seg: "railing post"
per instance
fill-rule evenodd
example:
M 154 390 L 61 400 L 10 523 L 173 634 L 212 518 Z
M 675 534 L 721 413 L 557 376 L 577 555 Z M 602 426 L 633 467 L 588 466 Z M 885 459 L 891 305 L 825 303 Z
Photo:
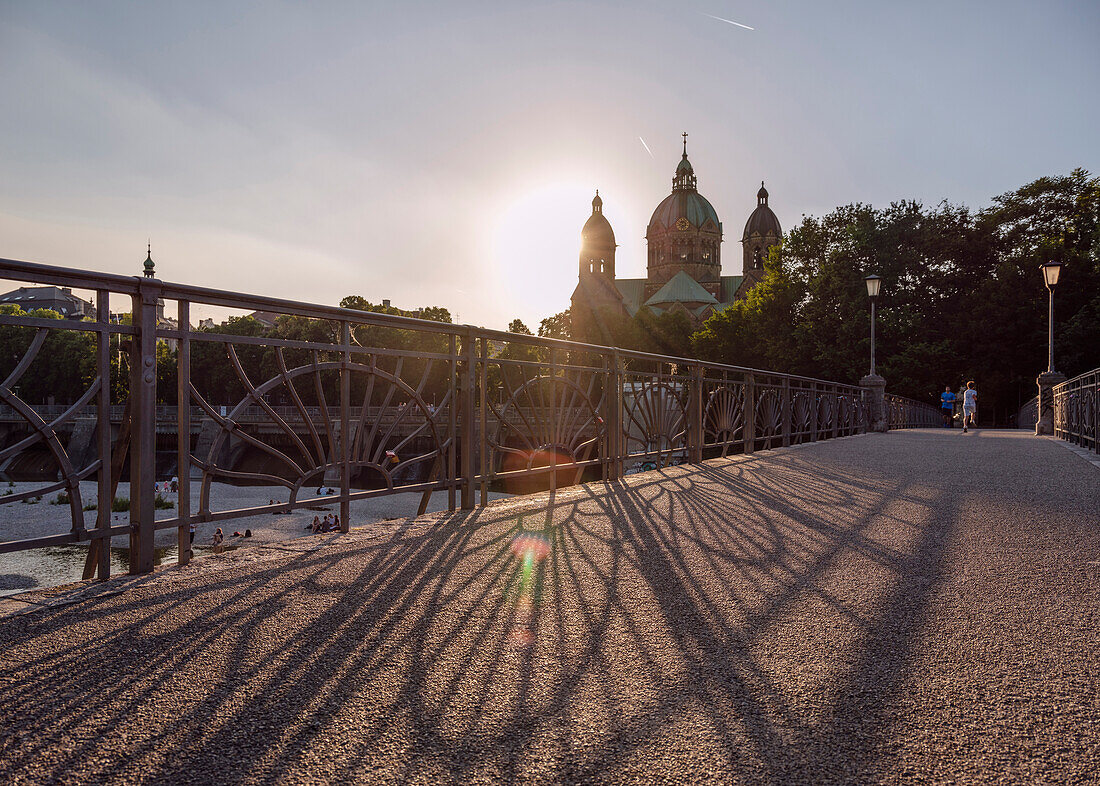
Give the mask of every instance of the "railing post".
M 748 455 L 755 451 L 755 418 L 756 396 L 754 374 L 746 372 L 744 387 L 743 439 L 743 452 Z
M 622 425 L 621 374 L 619 353 L 615 351 L 609 356 L 605 356 L 607 368 L 604 402 L 605 449 L 607 453 L 607 479 L 612 481 L 622 479 L 623 465 L 620 448 Z
M 831 412 L 832 410 L 832 431 L 831 438 L 836 439 L 839 434 L 839 387 L 836 385 L 832 385 L 832 396 L 833 398 Z
M 475 488 L 474 469 L 475 450 L 474 443 L 475 422 L 476 354 L 474 330 L 470 328 L 463 333 L 462 348 L 463 363 L 461 369 L 460 383 L 462 398 L 460 430 L 461 434 L 460 442 L 461 476 L 461 509 L 470 509 L 474 507 Z
M 350 461 L 351 431 L 350 410 L 351 346 L 350 323 L 344 319 L 341 323 L 342 360 L 340 382 L 340 460 L 341 464 L 340 477 L 341 488 L 340 493 L 340 531 L 344 533 L 350 532 L 350 476 L 351 472 Z
M 701 364 L 694 364 L 692 368 L 692 389 L 689 407 L 690 419 L 689 440 L 689 463 L 700 463 L 703 459 L 704 428 L 703 419 L 704 415 L 703 404 L 703 368 Z
M 139 293 L 133 296 L 133 323 L 138 331 L 132 342 L 131 382 L 130 393 L 132 405 L 130 511 L 130 574 L 140 574 L 152 572 L 154 568 L 155 509 L 154 505 L 156 416 L 156 307 L 160 291 L 159 282 L 150 279 L 139 281 Z
M 488 412 L 488 360 L 489 356 L 488 339 L 483 337 L 480 341 L 479 380 L 479 434 L 478 438 L 479 448 L 479 474 L 482 479 L 480 485 L 481 499 L 480 503 L 483 508 L 488 505 L 488 490 L 490 470 L 488 455 L 488 424 L 487 420 Z
M 809 396 L 809 441 L 813 442 L 817 441 L 818 429 L 818 422 L 819 404 L 817 396 L 817 387 L 816 382 L 810 383 Z
M 791 402 L 790 381 L 789 377 L 784 376 L 782 381 L 781 398 L 782 447 L 788 447 L 791 445 L 792 423 L 792 413 Z
M 187 564 L 191 557 L 190 526 L 190 342 L 189 301 L 180 299 L 178 303 L 178 326 L 180 334 L 177 362 L 177 475 L 178 480 L 177 507 L 179 522 L 177 537 L 178 549 L 177 563 L 181 565 Z
M 103 329 L 97 336 L 97 367 L 101 376 L 101 384 L 97 400 L 97 429 L 98 455 L 101 463 L 98 475 L 98 490 L 96 526 L 101 531 L 110 528 L 113 498 L 112 471 L 112 429 L 110 417 L 111 374 L 110 353 L 111 334 L 105 329 L 110 326 L 109 291 L 100 289 L 97 293 L 97 318 Z M 110 554 L 111 538 L 102 536 L 91 547 L 97 558 L 96 568 L 100 581 L 110 578 Z

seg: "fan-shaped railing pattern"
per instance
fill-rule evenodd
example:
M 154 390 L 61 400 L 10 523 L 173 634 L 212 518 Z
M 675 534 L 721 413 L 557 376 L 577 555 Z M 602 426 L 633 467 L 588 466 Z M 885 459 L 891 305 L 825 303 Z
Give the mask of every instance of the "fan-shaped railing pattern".
M 74 467 L 69 455 L 57 435 L 57 429 L 73 420 L 100 391 L 104 381 L 103 377 L 96 377 L 78 400 L 50 422 L 46 422 L 30 405 L 15 394 L 14 390 L 37 358 L 50 332 L 49 328 L 38 328 L 19 361 L 0 385 L 0 403 L 8 406 L 24 420 L 31 430 L 31 434 L 0 450 L 0 468 L 4 468 L 15 457 L 40 443 L 45 445 L 56 464 L 60 480 L 32 489 L 0 496 L 0 505 L 39 499 L 46 495 L 61 491 L 67 493 L 71 522 L 71 532 L 81 535 L 85 530 L 83 506 L 79 483 L 97 473 L 101 465 L 101 459 L 97 459 L 82 468 Z
M 546 374 L 516 366 L 504 365 L 502 378 L 503 404 L 486 403 L 495 425 L 489 429 L 488 440 L 492 454 L 490 464 L 493 472 L 535 471 L 552 467 L 575 470 L 574 483 L 579 482 L 585 465 L 598 456 L 600 442 L 606 432 L 604 420 L 599 413 L 601 408 L 597 376 L 589 372 Z
M 733 447 L 743 440 L 744 412 L 744 385 L 729 385 L 720 386 L 708 393 L 703 417 L 704 441 L 705 446 L 716 446 L 720 448 L 720 455 L 725 457 Z
M 1100 453 L 1100 369 L 1096 369 L 1073 378 L 1053 387 L 1051 391 L 1054 413 L 1053 419 L 1055 436 Z
M 322 378 L 326 371 L 350 376 L 349 384 L 364 390 L 360 401 L 352 412 L 349 435 L 349 468 L 362 479 L 364 469 L 386 489 L 396 491 L 403 484 L 398 479 L 424 464 L 427 483 L 439 481 L 449 441 L 439 432 L 432 407 L 420 395 L 433 367 L 430 362 L 425 365 L 416 389 L 401 379 L 403 358 L 397 358 L 393 374 L 373 364 L 320 359 L 315 350 L 310 364 L 288 369 L 282 347 L 274 348 L 280 374 L 255 386 L 244 370 L 234 344 L 226 342 L 226 351 L 238 378 L 248 393 L 224 416 L 206 400 L 193 381 L 189 387 L 193 399 L 219 429 L 204 456 L 191 455 L 191 462 L 202 470 L 199 518 L 208 518 L 212 512 L 210 504 L 211 482 L 218 480 L 259 483 L 287 488 L 290 506 L 297 503 L 304 487 L 325 483 L 325 475 L 342 471 L 340 424 L 331 416 Z M 218 459 L 231 436 L 268 455 L 282 471 L 275 473 L 237 471 L 219 465 Z M 268 424 L 293 448 L 284 451 L 262 437 L 254 420 L 247 429 L 238 422 L 239 415 L 253 406 L 266 412 Z M 299 417 L 292 423 L 267 402 L 272 393 L 280 393 L 292 400 Z M 306 384 L 319 401 L 315 415 L 303 403 L 299 382 Z M 449 392 L 438 410 L 451 404 Z
M 771 387 L 765 387 L 758 392 L 755 415 L 755 436 L 757 440 L 762 440 L 764 450 L 773 447 L 782 436 L 783 421 L 782 404 L 780 391 Z
M 687 413 L 684 398 L 683 385 L 675 386 L 666 380 L 631 384 L 628 394 L 624 393 L 624 422 L 623 435 L 628 456 L 643 457 L 653 459 L 658 466 L 667 466 L 684 451 L 686 444 Z

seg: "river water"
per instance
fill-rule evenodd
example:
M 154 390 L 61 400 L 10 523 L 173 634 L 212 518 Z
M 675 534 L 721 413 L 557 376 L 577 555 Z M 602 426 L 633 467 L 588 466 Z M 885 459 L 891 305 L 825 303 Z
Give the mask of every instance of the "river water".
M 88 545 L 63 545 L 0 555 L 0 598 L 33 589 L 52 587 L 81 580 L 88 549 Z M 111 575 L 120 575 L 129 572 L 129 547 L 116 547 L 111 549 Z M 177 557 L 177 547 L 158 547 L 154 551 L 154 565 L 174 562 Z

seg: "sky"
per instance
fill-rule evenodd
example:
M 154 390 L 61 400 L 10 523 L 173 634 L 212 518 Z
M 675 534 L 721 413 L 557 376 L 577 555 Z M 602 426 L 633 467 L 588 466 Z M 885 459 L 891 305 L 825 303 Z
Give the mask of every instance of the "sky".
M 723 274 L 741 274 L 740 237 L 762 179 L 784 229 L 853 201 L 882 207 L 902 198 L 985 207 L 992 198 L 1041 176 L 1100 168 L 1100 2 L 898 2 L 843 0 L 564 2 L 73 2 L 0 0 L 0 257 L 138 275 L 149 240 L 161 279 L 334 305 L 347 293 L 405 308 L 446 305 L 458 321 L 498 329 L 517 316 L 530 325 L 567 307 L 577 279 L 579 234 L 597 187 L 618 240 L 617 275 L 645 277 L 645 227 L 654 208 L 669 193 L 684 131 L 700 189 L 724 221 Z

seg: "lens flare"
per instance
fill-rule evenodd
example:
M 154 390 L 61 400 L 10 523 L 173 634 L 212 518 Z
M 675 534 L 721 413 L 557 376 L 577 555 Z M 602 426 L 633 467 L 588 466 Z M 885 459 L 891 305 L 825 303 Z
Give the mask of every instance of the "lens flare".
M 513 612 L 513 628 L 507 636 L 507 643 L 513 647 L 524 648 L 532 645 L 536 638 L 532 627 L 537 610 L 533 592 L 535 568 L 551 553 L 551 545 L 549 539 L 541 533 L 522 531 L 513 538 L 510 549 L 519 562 L 518 574 L 519 578 L 519 588 Z

